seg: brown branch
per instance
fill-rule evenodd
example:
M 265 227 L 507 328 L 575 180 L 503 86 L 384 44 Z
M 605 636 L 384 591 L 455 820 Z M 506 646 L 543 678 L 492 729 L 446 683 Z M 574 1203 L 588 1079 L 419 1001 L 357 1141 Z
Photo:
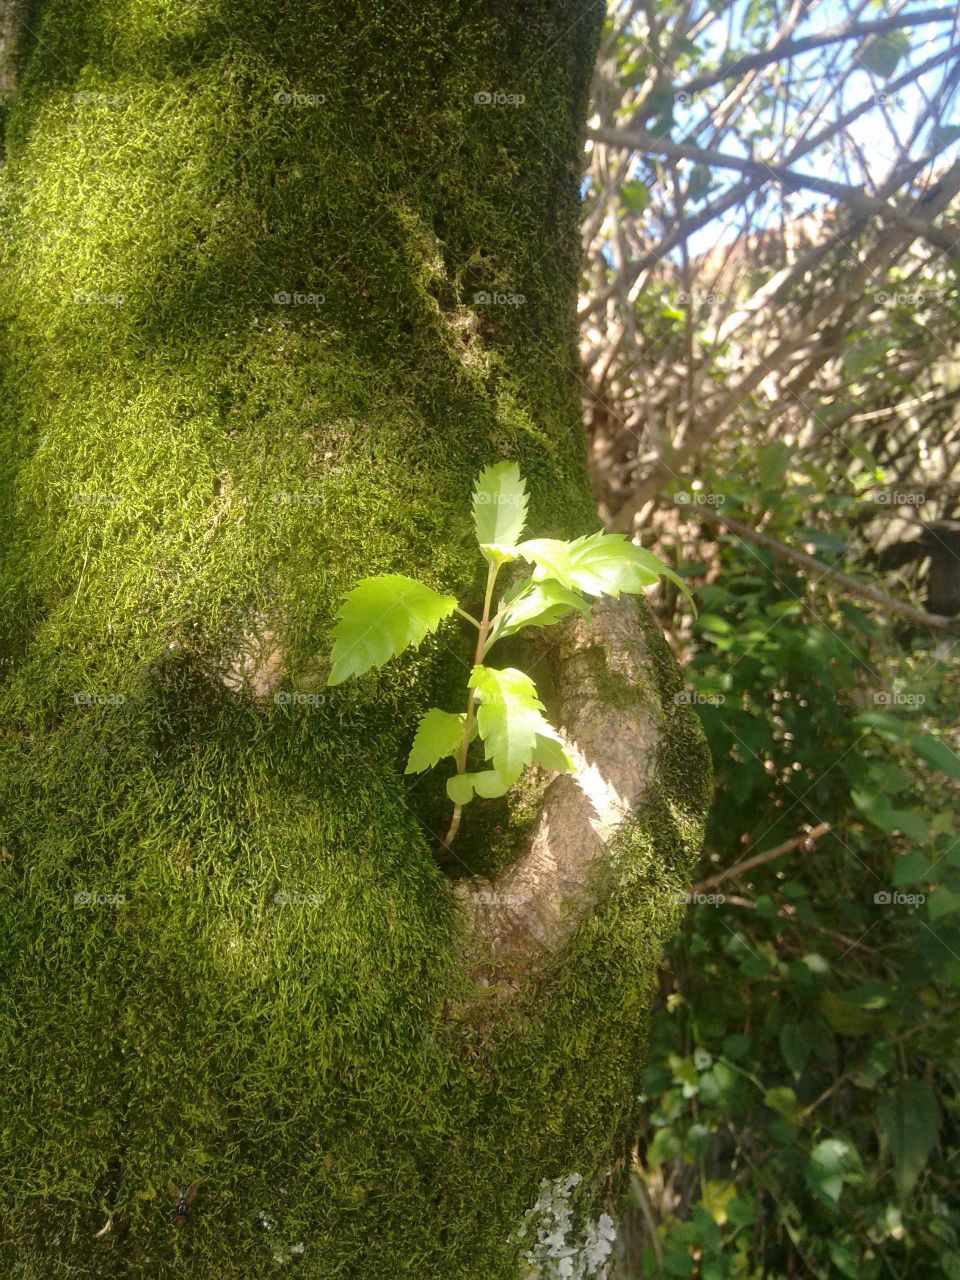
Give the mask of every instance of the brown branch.
M 875 108 L 875 99 L 866 99 L 814 135 L 797 145 L 786 157 L 786 163 L 791 164 L 817 148 L 848 127 L 863 115 Z M 708 224 L 755 191 L 760 184 L 755 178 L 736 184 L 686 223 L 688 237 Z M 949 48 L 944 50 L 887 84 L 885 92 L 895 94 L 903 87 L 944 63 L 960 55 L 960 44 L 955 43 Z M 627 283 L 630 287 L 645 270 L 659 262 L 679 241 L 679 235 L 675 230 L 632 264 L 627 271 Z M 578 317 L 581 321 L 603 309 L 609 300 L 618 293 L 617 283 L 610 283 L 595 293 L 579 310 Z
M 860 188 L 811 175 L 799 173 L 784 165 L 735 156 L 715 150 L 658 138 L 643 131 L 608 128 L 587 129 L 587 137 L 604 145 L 660 155 L 675 160 L 684 159 L 708 166 L 733 170 L 765 181 L 775 180 L 789 190 L 809 189 L 846 204 L 862 215 L 882 217 L 923 238 L 949 255 L 957 254 L 960 243 L 960 236 L 904 214 L 885 200 L 866 195 Z
M 789 852 L 799 849 L 809 850 L 817 840 L 829 832 L 831 828 L 830 823 L 822 823 L 802 835 L 795 837 L 772 849 L 751 856 L 718 874 L 693 886 L 690 893 L 701 893 L 723 882 L 728 879 L 765 864 Z
M 898 227 L 888 227 L 881 233 L 874 248 L 845 278 L 843 289 L 828 293 L 818 305 L 813 307 L 802 322 L 722 396 L 714 408 L 700 420 L 683 445 L 683 460 L 690 458 L 702 449 L 719 426 L 729 418 L 769 374 L 777 370 L 808 342 L 849 298 L 856 296 L 879 271 L 885 272 L 906 250 L 915 235 Z M 655 497 L 671 474 L 677 475 L 669 459 L 660 459 L 634 488 L 631 495 L 611 518 L 614 528 L 629 530 L 638 512 Z M 934 217 L 946 208 L 960 189 L 960 162 L 956 162 L 929 192 L 914 203 L 913 209 Z M 911 163 L 911 167 L 922 166 L 929 157 Z M 675 456 L 673 462 L 681 464 Z
M 677 90 L 692 94 L 725 80 L 736 78 L 749 71 L 833 43 L 879 35 L 898 29 L 935 22 L 953 22 L 956 16 L 955 8 L 949 7 L 891 16 L 871 23 L 856 23 L 824 29 L 817 34 L 779 42 L 765 50 L 738 58 L 702 75 L 677 86 Z
M 834 583 L 849 594 L 880 606 L 889 614 L 896 614 L 926 628 L 960 634 L 960 618 L 951 618 L 926 612 L 828 566 L 806 553 L 782 543 L 770 536 L 742 522 L 705 508 L 697 511 L 697 516 L 724 527 L 737 536 L 750 541 L 771 551 L 779 558 L 794 564 Z

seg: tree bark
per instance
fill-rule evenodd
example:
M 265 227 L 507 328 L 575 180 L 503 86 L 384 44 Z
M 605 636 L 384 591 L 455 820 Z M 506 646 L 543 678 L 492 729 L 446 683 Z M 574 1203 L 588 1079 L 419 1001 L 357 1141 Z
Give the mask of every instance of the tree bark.
M 462 705 L 470 640 L 455 624 L 384 672 L 326 691 L 323 681 L 333 615 L 342 594 L 366 573 L 401 571 L 456 593 L 469 609 L 483 581 L 467 518 L 471 481 L 484 463 L 515 457 L 532 490 L 531 530 L 566 537 L 596 527 L 586 479 L 575 360 L 579 159 L 587 90 L 603 7 L 575 0 L 391 3 L 46 0 L 30 18 L 36 33 L 7 126 L 2 299 L 2 744 L 0 826 L 3 909 L 3 1263 L 18 1277 L 267 1277 L 283 1262 L 301 1276 L 516 1278 L 522 1245 L 513 1235 L 542 1178 L 581 1173 L 585 1211 L 596 1212 L 605 1176 L 632 1130 L 647 1013 L 663 943 L 679 921 L 709 789 L 705 748 L 667 647 L 643 607 L 619 608 L 594 634 L 565 630 L 556 653 L 530 648 L 587 775 L 622 807 L 596 823 L 580 792 L 556 807 L 556 783 L 530 776 L 506 800 L 470 806 L 448 868 L 437 857 L 447 807 L 441 779 L 411 784 L 402 769 L 419 713 Z M 508 951 L 471 907 L 491 907 L 543 833 L 544 813 L 574 858 L 545 875 L 549 918 Z M 194 1185 L 191 1207 L 177 1222 L 176 1190 Z M 616 734 L 636 758 L 609 756 Z

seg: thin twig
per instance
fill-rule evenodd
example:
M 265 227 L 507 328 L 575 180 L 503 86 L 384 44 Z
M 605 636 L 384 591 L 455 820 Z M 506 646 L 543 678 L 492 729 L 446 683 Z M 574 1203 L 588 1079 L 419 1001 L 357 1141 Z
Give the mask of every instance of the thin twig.
M 732 877 L 737 876 L 797 849 L 812 846 L 819 839 L 831 830 L 831 823 L 821 823 L 808 832 L 793 838 L 774 848 L 751 856 L 718 874 L 692 887 L 691 893 L 700 893 L 715 886 Z

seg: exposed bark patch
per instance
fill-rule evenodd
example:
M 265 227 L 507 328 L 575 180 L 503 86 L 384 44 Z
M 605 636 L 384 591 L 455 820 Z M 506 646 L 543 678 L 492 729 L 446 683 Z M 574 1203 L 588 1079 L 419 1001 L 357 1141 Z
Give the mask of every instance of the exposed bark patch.
M 277 635 L 265 622 L 262 615 L 257 614 L 252 620 L 242 636 L 239 650 L 231 660 L 221 679 L 226 686 L 236 692 L 248 690 L 256 700 L 266 700 L 274 695 L 285 672 L 285 655 Z
M 18 83 L 17 66 L 17 51 L 22 29 L 22 23 L 26 6 L 25 0 L 0 0 L 0 105 L 7 105 L 13 101 L 16 95 Z
M 605 863 L 610 839 L 643 798 L 656 773 L 662 718 L 658 700 L 642 694 L 649 684 L 652 668 L 636 601 L 599 602 L 591 625 L 578 618 L 566 624 L 553 655 L 556 685 L 551 712 L 576 761 L 576 773 L 558 777 L 549 787 L 522 856 L 493 881 L 480 877 L 458 882 L 453 891 L 467 912 L 472 933 L 487 944 L 497 964 L 539 949 L 554 950 L 563 943 L 592 899 L 594 874 Z

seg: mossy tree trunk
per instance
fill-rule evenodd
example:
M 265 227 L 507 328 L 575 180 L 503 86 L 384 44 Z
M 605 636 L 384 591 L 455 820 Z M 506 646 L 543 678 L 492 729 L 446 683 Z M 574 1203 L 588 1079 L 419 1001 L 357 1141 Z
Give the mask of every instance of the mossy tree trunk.
M 401 771 L 419 712 L 460 703 L 470 641 L 454 627 L 383 673 L 325 693 L 322 682 L 332 614 L 340 597 L 364 572 L 405 571 L 472 600 L 482 587 L 466 514 L 472 477 L 490 460 L 517 458 L 532 488 L 531 528 L 566 537 L 595 527 L 586 480 L 575 363 L 579 139 L 601 6 L 579 0 L 360 2 L 356 0 L 49 0 L 32 8 L 18 99 L 7 122 L 4 216 L 2 443 L 3 527 L 2 993 L 3 1274 L 41 1280 L 81 1276 L 255 1278 L 278 1268 L 312 1277 L 517 1277 L 520 1246 L 509 1239 L 543 1178 L 578 1172 L 593 1210 L 633 1121 L 646 1015 L 662 942 L 674 925 L 706 798 L 704 754 L 662 639 L 634 614 L 630 661 L 580 638 L 576 688 L 617 710 L 616 732 L 634 707 L 644 765 L 616 833 L 605 830 L 588 910 L 520 958 L 467 909 L 477 885 L 503 883 L 543 812 L 534 784 L 466 819 L 456 866 L 440 866 L 436 837 L 447 814 L 441 783 L 410 784 Z M 187 1221 L 175 1223 L 169 1184 L 199 1186 Z

